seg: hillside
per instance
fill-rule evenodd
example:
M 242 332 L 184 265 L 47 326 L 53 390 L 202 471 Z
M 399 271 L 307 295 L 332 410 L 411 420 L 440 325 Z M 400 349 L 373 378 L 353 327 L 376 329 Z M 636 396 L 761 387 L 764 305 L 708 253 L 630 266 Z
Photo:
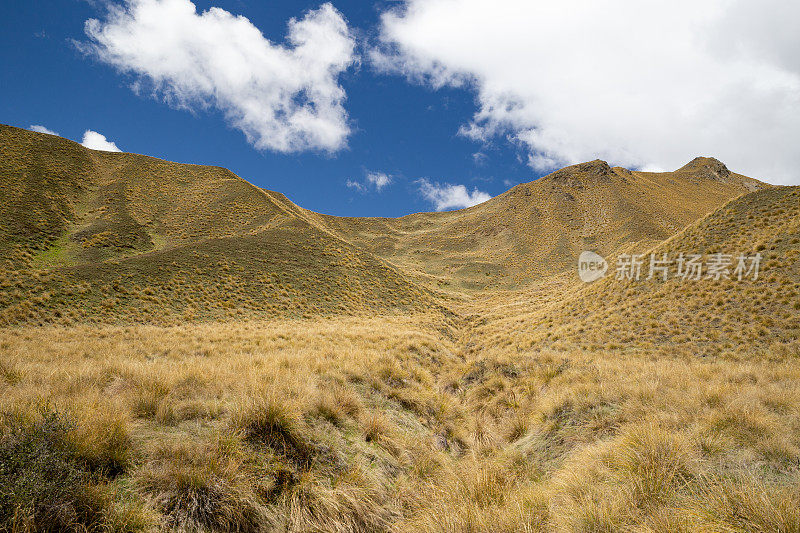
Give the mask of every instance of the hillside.
M 751 357 L 755 354 L 780 359 L 800 349 L 800 187 L 785 187 L 757 191 L 737 198 L 668 239 L 643 252 L 640 280 L 616 279 L 617 254 L 607 257 L 609 271 L 605 278 L 590 284 L 579 283 L 573 273 L 549 280 L 521 293 L 505 293 L 497 296 L 491 312 L 483 316 L 483 321 L 490 324 L 481 341 L 488 346 L 500 340 L 487 331 L 518 331 L 512 336 L 524 347 L 570 352 L 575 350 L 685 354 L 695 356 Z M 714 253 L 731 255 L 727 268 L 730 279 L 709 279 L 707 265 L 698 281 L 676 276 L 677 264 L 673 262 L 665 282 L 660 271 L 649 280 L 650 253 L 675 261 L 679 255 L 700 254 L 706 265 Z M 756 253 L 762 256 L 757 280 L 745 273 L 741 281 L 734 272 L 740 255 L 745 255 L 748 270 Z
M 0 530 L 287 532 L 384 532 L 800 531 L 800 303 L 800 187 L 772 187 L 730 172 L 715 159 L 699 158 L 673 173 L 635 173 L 596 161 L 566 168 L 464 211 L 414 214 L 400 219 L 331 217 L 304 210 L 279 193 L 262 190 L 221 168 L 178 164 L 139 155 L 95 152 L 57 137 L 0 126 L 0 249 L 5 255 L 0 284 Z M 760 277 L 728 280 L 647 279 L 649 254 L 680 254 L 762 254 Z M 604 254 L 611 266 L 607 277 L 586 285 L 575 274 L 576 259 L 585 248 Z M 644 254 L 641 280 L 615 280 L 616 259 L 631 253 Z
M 578 254 L 586 247 L 609 254 L 621 248 L 640 250 L 661 241 L 733 197 L 766 185 L 730 172 L 716 160 L 699 158 L 674 173 L 636 173 L 597 161 L 565 168 L 532 183 L 520 185 L 481 205 L 460 211 L 416 214 L 396 219 L 331 217 L 303 210 L 278 193 L 258 188 L 223 168 L 173 163 L 146 156 L 93 151 L 58 137 L 6 126 L 0 127 L 2 151 L 0 200 L 5 210 L 0 242 L 6 265 L 0 294 L 1 320 L 10 323 L 33 320 L 64 321 L 142 317 L 145 321 L 211 317 L 363 312 L 373 309 L 435 308 L 439 305 L 427 289 L 455 291 L 461 298 L 465 290 L 518 287 L 570 268 Z
M 4 205 L 0 244 L 6 267 L 0 275 L 0 322 L 101 319 L 156 320 L 278 314 L 300 316 L 307 313 L 356 313 L 376 309 L 408 309 L 435 305 L 428 294 L 390 265 L 337 238 L 278 193 L 263 191 L 222 168 L 179 164 L 139 155 L 91 151 L 65 139 L 5 126 L 0 128 L 0 205 Z
M 342 237 L 418 276 L 443 286 L 452 285 L 460 289 L 520 287 L 530 281 L 571 269 L 581 251 L 591 249 L 607 255 L 623 247 L 639 251 L 663 240 L 736 196 L 768 186 L 760 182 L 731 172 L 719 161 L 708 158 L 698 158 L 676 171 L 664 173 L 633 172 L 598 160 L 568 167 L 530 183 L 522 184 L 478 206 L 453 212 L 416 214 L 396 219 L 320 217 L 321 221 Z

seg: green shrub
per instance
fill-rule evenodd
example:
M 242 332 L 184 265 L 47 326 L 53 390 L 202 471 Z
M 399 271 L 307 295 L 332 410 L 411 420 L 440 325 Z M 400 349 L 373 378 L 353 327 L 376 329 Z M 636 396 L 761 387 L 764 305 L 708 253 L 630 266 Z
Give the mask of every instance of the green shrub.
M 103 501 L 88 485 L 88 473 L 79 461 L 75 447 L 70 442 L 69 433 L 74 427 L 65 417 L 53 412 L 43 412 L 36 421 L 28 421 L 17 418 L 6 424 L 0 439 L 0 529 L 14 531 L 59 531 L 82 528 L 99 529 L 103 518 Z

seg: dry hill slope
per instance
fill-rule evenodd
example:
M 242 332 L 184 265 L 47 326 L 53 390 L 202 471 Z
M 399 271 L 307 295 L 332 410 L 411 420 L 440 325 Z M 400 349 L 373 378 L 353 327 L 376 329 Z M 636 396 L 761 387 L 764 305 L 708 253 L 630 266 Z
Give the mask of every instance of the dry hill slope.
M 640 281 L 616 279 L 617 256 L 610 256 L 608 277 L 588 285 L 581 283 L 574 272 L 549 280 L 521 293 L 496 296 L 490 312 L 482 314 L 482 344 L 508 344 L 507 334 L 526 349 L 550 349 L 563 352 L 579 350 L 658 352 L 664 354 L 747 356 L 761 355 L 779 359 L 800 353 L 800 187 L 785 187 L 757 191 L 735 199 L 643 254 Z M 677 263 L 673 262 L 666 282 L 660 273 L 649 280 L 650 252 L 658 259 L 676 260 L 681 255 L 702 254 L 704 267 L 700 280 L 687 280 L 677 276 Z M 709 279 L 708 265 L 715 253 L 732 256 L 727 271 L 731 279 Z M 758 277 L 745 273 L 741 281 L 735 273 L 739 255 L 747 256 L 746 267 L 750 268 L 754 254 L 762 255 Z
M 800 188 L 767 188 L 731 173 L 715 160 L 701 159 L 670 174 L 630 173 L 595 162 L 566 169 L 469 210 L 389 219 L 338 219 L 304 211 L 280 195 L 259 190 L 222 169 L 175 164 L 135 155 L 92 152 L 63 139 L 0 127 L 1 246 L 8 259 L 0 275 L 1 320 L 28 327 L 0 327 L 0 489 L 0 530 L 159 531 L 522 531 L 800 531 L 800 362 L 799 356 Z M 576 253 L 587 244 L 613 259 L 622 251 L 763 253 L 762 277 L 753 282 L 603 281 L 584 286 L 573 273 Z M 461 288 L 526 283 L 516 290 L 466 291 L 472 297 L 447 302 L 462 315 L 454 319 L 404 272 L 367 251 L 373 250 L 422 279 L 448 281 Z M 72 327 L 30 326 L 53 322 L 167 322 L 159 324 L 77 324 Z M 184 320 L 234 316 L 243 320 Z
M 479 483 L 470 484 L 471 473 L 483 480 L 498 471 L 465 460 L 455 482 L 432 490 L 403 531 L 488 530 L 510 516 L 522 516 L 497 531 L 797 531 L 800 525 L 797 463 L 800 458 L 800 357 L 800 187 L 756 191 L 735 199 L 652 250 L 656 253 L 762 253 L 762 274 L 754 281 L 681 280 L 624 282 L 608 278 L 585 286 L 572 272 L 474 302 L 465 333 L 460 367 L 441 380 L 469 412 L 478 413 L 472 442 L 503 449 L 494 457 L 525 481 L 511 488 L 496 508 L 474 504 Z M 494 444 L 505 436 L 507 444 Z
M 375 309 L 406 309 L 435 306 L 429 295 L 388 264 L 337 238 L 278 193 L 267 192 L 218 167 L 178 164 L 138 155 L 91 151 L 65 139 L 5 126 L 0 128 L 0 202 L 4 223 L 0 232 L 0 250 L 6 259 L 0 282 L 0 315 L 4 322 L 92 319 L 155 320 L 252 315 L 359 312 Z
M 0 315 L 5 322 L 123 318 L 150 320 L 282 314 L 350 313 L 379 309 L 424 309 L 439 306 L 427 288 L 450 288 L 461 294 L 489 288 L 518 288 L 571 268 L 580 250 L 593 249 L 607 255 L 622 249 L 642 250 L 663 240 L 735 196 L 769 186 L 731 172 L 715 159 L 699 158 L 673 173 L 633 172 L 596 161 L 568 167 L 536 181 L 522 185 L 470 209 L 441 213 L 422 213 L 395 219 L 331 217 L 303 210 L 278 193 L 255 187 L 227 170 L 217 167 L 179 164 L 139 155 L 91 151 L 65 139 L 0 125 L 0 201 L 6 223 L 0 229 L 0 250 L 6 259 L 0 287 Z
M 320 217 L 321 221 L 344 238 L 405 269 L 442 285 L 454 283 L 457 288 L 518 287 L 530 281 L 570 269 L 582 250 L 593 249 L 607 255 L 623 247 L 643 249 L 663 240 L 736 196 L 770 186 L 731 172 L 719 161 L 709 158 L 698 158 L 676 171 L 665 173 L 633 172 L 598 160 L 565 168 L 533 182 L 522 184 L 480 205 L 467 209 L 444 213 L 422 213 L 395 219 Z

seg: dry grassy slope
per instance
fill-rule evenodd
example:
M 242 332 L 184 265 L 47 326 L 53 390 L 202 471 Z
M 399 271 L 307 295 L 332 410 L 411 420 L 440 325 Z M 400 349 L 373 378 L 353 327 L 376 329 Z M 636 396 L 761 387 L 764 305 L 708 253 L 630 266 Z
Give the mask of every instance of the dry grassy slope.
M 673 277 L 667 281 L 645 279 L 649 270 L 648 258 L 643 266 L 643 278 L 638 283 L 615 280 L 616 257 L 608 258 L 611 270 L 607 278 L 589 285 L 582 285 L 573 274 L 562 278 L 560 285 L 544 283 L 523 294 L 496 298 L 500 301 L 484 321 L 483 330 L 476 333 L 487 346 L 507 343 L 511 337 L 521 348 L 554 349 L 561 351 L 584 350 L 627 350 L 694 355 L 751 355 L 756 352 L 779 360 L 800 352 L 800 187 L 787 187 L 756 191 L 734 200 L 652 249 L 657 256 L 667 252 L 673 258 L 680 254 L 762 253 L 761 274 L 756 281 L 713 280 L 687 281 Z
M 325 312 L 420 304 L 426 297 L 397 272 L 364 251 L 335 238 L 316 222 L 324 218 L 301 210 L 280 195 L 249 189 L 220 169 L 178 166 L 138 156 L 93 153 L 63 140 L 0 128 L 0 138 L 21 137 L 17 146 L 3 144 L 2 195 L 14 223 L 2 226 L 2 245 L 18 255 L 0 275 L 0 304 L 4 321 L 114 318 L 180 320 L 183 313 L 206 316 L 282 314 L 278 319 L 150 325 L 0 328 L 0 457 L 3 461 L 0 530 L 243 531 L 800 531 L 800 409 L 798 323 L 800 188 L 768 189 L 741 196 L 656 247 L 656 251 L 760 251 L 767 256 L 764 277 L 756 284 L 622 284 L 608 280 L 584 287 L 572 273 L 532 280 L 525 290 L 487 293 L 469 303 L 467 323 L 435 313 L 321 318 Z M 691 192 L 755 184 L 724 173 L 715 161 L 701 160 L 668 178 L 637 173 L 636 180 L 674 180 Z M 422 228 L 441 220 L 451 230 L 476 210 L 408 217 Z M 193 201 L 173 200 L 158 176 L 182 176 Z M 630 217 L 603 230 L 613 237 L 646 224 L 628 207 Z M 43 405 L 58 411 L 75 423 L 49 424 Z M 545 189 L 585 188 L 587 183 L 547 185 Z M 647 230 L 661 232 L 668 212 Z M 292 312 L 314 315 L 309 319 L 285 319 Z M 634 186 L 614 184 L 629 199 Z M 381 221 L 395 231 L 408 221 Z M 222 215 L 250 201 L 247 212 Z M 524 186 L 504 202 L 525 198 Z M 367 219 L 361 232 L 379 228 Z M 171 216 L 174 201 L 185 215 Z M 669 182 L 652 189 L 671 192 Z
M 571 268 L 581 250 L 593 249 L 607 255 L 625 245 L 642 249 L 668 238 L 687 225 L 733 198 L 749 191 L 767 187 L 764 183 L 730 172 L 719 160 L 698 158 L 677 171 L 666 173 L 632 172 L 598 160 L 568 167 L 533 182 L 519 185 L 487 202 L 468 209 L 445 213 L 422 213 L 396 219 L 319 217 L 321 221 L 342 236 L 405 269 L 446 285 L 454 282 L 456 287 L 469 289 L 495 286 L 512 288 L 520 284 Z
M 173 320 L 188 317 L 217 317 L 230 315 L 364 312 L 374 309 L 408 309 L 433 305 L 431 298 L 392 267 L 336 237 L 279 194 L 263 191 L 223 168 L 173 163 L 145 156 L 91 151 L 65 139 L 0 125 L 0 203 L 4 222 L 0 235 L 0 248 L 7 260 L 0 278 L 0 320 L 7 322 L 109 318 Z
M 59 137 L 33 133 L 0 125 L 0 204 L 3 210 L 0 226 L 0 252 L 10 268 L 25 265 L 31 254 L 58 238 L 66 227 L 66 221 L 74 217 L 74 206 L 93 183 L 94 163 L 88 150 L 75 150 L 75 145 Z
M 730 172 L 716 159 L 699 158 L 674 173 L 636 173 L 596 161 L 568 167 L 532 183 L 520 185 L 479 206 L 456 212 L 415 214 L 397 219 L 331 217 L 303 210 L 278 193 L 261 190 L 223 168 L 173 163 L 145 156 L 91 151 L 62 138 L 0 125 L 2 203 L 7 211 L 0 241 L 7 263 L 0 296 L 6 320 L 124 316 L 151 318 L 154 313 L 211 316 L 234 313 L 310 313 L 433 306 L 431 297 L 404 276 L 409 274 L 434 286 L 462 289 L 514 288 L 570 268 L 580 251 L 589 248 L 608 255 L 622 248 L 645 250 L 731 198 L 766 185 Z
M 69 238 L 34 263 L 34 267 L 47 260 L 67 265 L 131 255 L 138 252 L 171 247 L 205 239 L 249 234 L 303 217 L 303 212 L 280 195 L 255 187 L 224 168 L 173 163 L 146 156 L 92 151 L 65 139 L 0 125 L 0 147 L 3 151 L 2 172 L 4 204 L 9 211 L 10 226 L 4 226 L 2 245 L 18 244 L 30 251 L 68 233 Z M 56 228 L 54 235 L 46 230 L 51 227 Z

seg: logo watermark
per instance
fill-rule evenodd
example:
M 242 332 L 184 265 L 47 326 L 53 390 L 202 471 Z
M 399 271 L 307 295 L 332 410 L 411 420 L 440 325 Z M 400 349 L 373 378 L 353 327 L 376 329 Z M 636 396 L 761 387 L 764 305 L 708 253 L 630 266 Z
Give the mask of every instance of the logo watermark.
M 761 263 L 763 258 L 761 254 L 748 255 L 740 253 L 733 254 L 717 253 L 707 255 L 697 254 L 686 254 L 682 252 L 674 256 L 667 253 L 657 254 L 620 254 L 617 259 L 614 279 L 622 281 L 638 281 L 642 279 L 666 281 L 671 278 L 688 281 L 711 280 L 715 281 L 726 280 L 742 281 L 746 279 L 755 281 L 759 278 Z M 590 251 L 585 251 L 580 254 L 578 262 L 578 275 L 582 281 L 589 283 L 605 277 L 608 272 L 608 263 L 602 256 Z
M 608 263 L 602 256 L 590 251 L 585 251 L 580 254 L 578 264 L 578 273 L 581 280 L 587 283 L 589 283 L 605 277 L 608 269 Z

